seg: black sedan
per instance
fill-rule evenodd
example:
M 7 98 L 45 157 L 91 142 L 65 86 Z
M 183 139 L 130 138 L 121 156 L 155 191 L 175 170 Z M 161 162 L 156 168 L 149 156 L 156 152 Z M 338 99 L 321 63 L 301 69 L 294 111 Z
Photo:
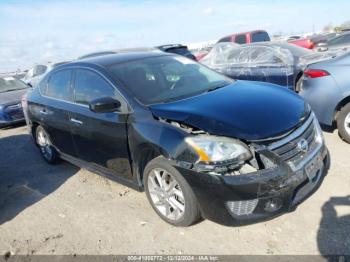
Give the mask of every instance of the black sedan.
M 189 226 L 201 217 L 228 225 L 234 225 L 251 223 L 272 217 L 294 209 L 320 186 L 328 166 L 328 154 L 318 122 L 311 110 L 301 97 L 285 89 L 266 83 L 232 80 L 189 59 L 177 55 L 151 52 L 145 53 L 139 52 L 100 56 L 63 65 L 52 70 L 27 96 L 24 109 L 31 132 L 45 160 L 50 163 L 56 163 L 63 159 L 142 191 L 145 190 L 150 204 L 158 215 L 170 224 L 178 226 Z
M 8 126 L 25 121 L 22 108 L 21 101 L 22 96 L 27 92 L 28 86 L 23 82 L 11 76 L 6 77 L 1 77 L 0 80 L 0 127 Z

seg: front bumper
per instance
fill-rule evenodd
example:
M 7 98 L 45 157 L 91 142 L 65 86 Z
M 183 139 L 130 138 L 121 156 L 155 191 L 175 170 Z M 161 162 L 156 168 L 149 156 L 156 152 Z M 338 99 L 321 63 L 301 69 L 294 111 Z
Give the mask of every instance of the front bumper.
M 199 203 L 202 215 L 205 218 L 221 224 L 232 226 L 250 224 L 270 219 L 284 213 L 294 210 L 298 204 L 302 202 L 318 189 L 321 184 L 329 166 L 329 158 L 328 151 L 325 145 L 323 145 L 308 156 L 308 160 L 302 168 L 293 171 L 289 165 L 275 157 L 276 166 L 269 169 L 259 170 L 255 173 L 238 176 L 228 176 L 212 175 L 205 173 L 201 173 L 179 166 L 175 166 L 178 170 L 185 178 L 191 187 Z M 316 157 L 321 158 L 323 165 L 312 179 L 309 179 L 304 169 L 307 164 Z M 248 214 L 243 214 L 236 215 L 239 208 Z M 273 153 L 269 157 L 274 158 Z M 237 211 L 232 213 L 232 209 Z M 275 209 L 276 205 L 280 208 Z
M 25 122 L 25 119 L 22 107 L 19 102 L 15 104 L 11 105 L 5 105 L 0 108 L 0 128 L 1 128 Z
M 4 121 L 0 120 L 0 128 L 2 128 L 18 124 L 26 122 L 25 121 L 24 117 L 23 119 L 12 120 L 8 121 Z

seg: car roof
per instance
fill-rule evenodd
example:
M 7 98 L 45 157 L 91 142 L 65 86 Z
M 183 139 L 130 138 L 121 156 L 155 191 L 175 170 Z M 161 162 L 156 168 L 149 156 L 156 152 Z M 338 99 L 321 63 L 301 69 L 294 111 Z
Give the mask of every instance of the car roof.
M 96 52 L 86 54 L 81 56 L 77 58 L 79 60 L 93 57 L 105 55 L 123 53 L 140 52 L 159 51 L 159 49 L 152 47 L 138 47 L 134 48 L 128 48 L 111 50 L 107 50 Z
M 128 52 L 104 55 L 91 57 L 79 60 L 74 61 L 70 63 L 65 64 L 61 66 L 58 67 L 61 68 L 68 66 L 85 65 L 97 65 L 103 67 L 108 67 L 109 65 L 122 63 L 131 61 L 140 60 L 147 58 L 157 57 L 164 56 L 174 56 L 174 54 L 172 54 L 161 52 L 151 52 L 153 51 L 145 52 L 138 52 L 134 51 L 136 52 Z

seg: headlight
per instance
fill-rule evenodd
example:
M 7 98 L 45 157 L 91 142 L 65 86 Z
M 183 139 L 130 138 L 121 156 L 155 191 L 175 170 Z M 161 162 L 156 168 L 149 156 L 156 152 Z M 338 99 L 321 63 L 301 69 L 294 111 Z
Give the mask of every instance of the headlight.
M 246 145 L 241 142 L 237 140 L 225 137 L 210 136 L 204 135 L 199 135 L 197 136 L 189 137 L 184 140 L 190 145 L 199 156 L 198 162 L 219 162 L 223 161 L 232 160 L 236 162 L 246 161 L 252 157 L 251 153 L 249 149 Z

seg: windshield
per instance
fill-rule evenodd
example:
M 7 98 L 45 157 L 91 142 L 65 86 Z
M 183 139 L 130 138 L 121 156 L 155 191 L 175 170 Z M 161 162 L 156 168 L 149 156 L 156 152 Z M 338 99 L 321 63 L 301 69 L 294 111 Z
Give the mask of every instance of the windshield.
M 176 56 L 160 56 L 124 63 L 111 65 L 109 68 L 113 76 L 124 84 L 129 92 L 139 100 L 143 104 L 150 104 L 173 101 L 193 96 L 194 95 L 213 90 L 228 85 L 234 81 L 211 70 L 204 66 L 184 57 Z
M 0 78 L 0 93 L 12 91 L 16 90 L 25 89 L 27 88 L 27 85 L 21 81 L 16 79 L 13 77 L 2 77 L 4 78 Z
M 336 45 L 349 44 L 350 42 L 350 34 L 348 33 L 344 34 L 342 34 L 333 38 L 332 38 L 328 41 L 328 45 Z

